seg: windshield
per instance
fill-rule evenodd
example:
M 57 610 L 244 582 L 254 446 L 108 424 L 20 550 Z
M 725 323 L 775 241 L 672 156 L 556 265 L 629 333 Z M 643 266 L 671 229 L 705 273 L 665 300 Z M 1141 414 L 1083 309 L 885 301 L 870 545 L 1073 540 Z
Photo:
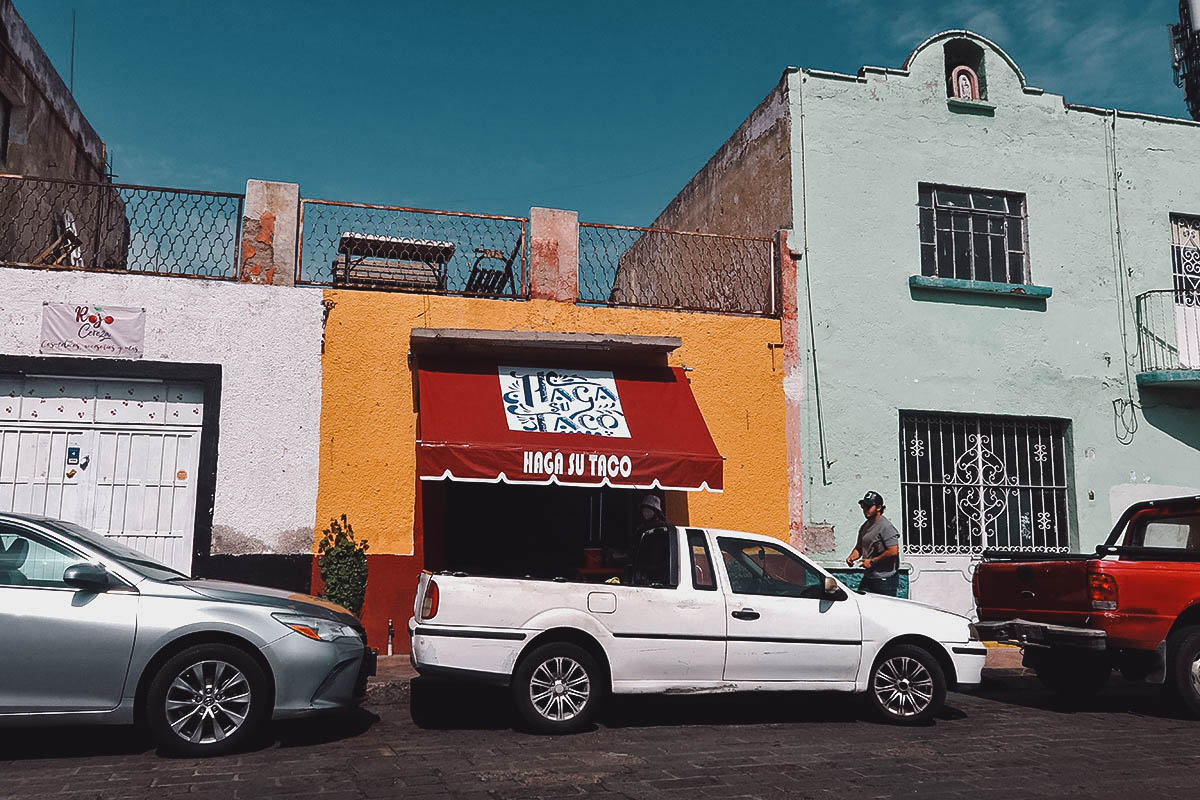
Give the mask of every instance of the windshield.
M 54 521 L 53 525 L 92 548 L 145 576 L 157 580 L 168 580 L 188 577 L 187 575 L 121 543 L 70 522 L 62 521 Z

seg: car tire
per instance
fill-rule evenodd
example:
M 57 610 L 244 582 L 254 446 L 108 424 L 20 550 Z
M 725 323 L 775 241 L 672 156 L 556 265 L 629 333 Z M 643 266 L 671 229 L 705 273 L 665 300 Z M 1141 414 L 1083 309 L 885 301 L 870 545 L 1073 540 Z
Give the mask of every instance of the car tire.
M 563 642 L 555 642 L 538 647 L 523 658 L 514 673 L 511 688 L 515 705 L 524 722 L 537 733 L 560 734 L 577 732 L 587 728 L 602 702 L 605 691 L 603 671 L 590 653 L 576 645 Z
M 870 673 L 867 692 L 871 706 L 878 716 L 888 723 L 903 725 L 921 725 L 929 722 L 944 706 L 947 687 L 944 673 L 937 659 L 923 647 L 910 644 L 902 644 L 888 648 L 877 660 Z
M 245 651 L 230 645 L 212 643 L 192 646 L 169 658 L 156 672 L 146 696 L 145 719 L 157 743 L 165 752 L 192 757 L 224 754 L 242 746 L 260 731 L 273 700 L 268 696 L 269 684 L 259 663 Z
M 1034 666 L 1035 673 L 1044 687 L 1066 699 L 1078 702 L 1092 697 L 1105 688 L 1111 678 L 1113 666 L 1108 654 L 1088 652 L 1051 651 L 1038 659 Z
M 1168 637 L 1167 658 L 1167 675 L 1165 688 L 1170 699 L 1176 702 L 1181 702 L 1189 716 L 1200 717 L 1200 625 L 1178 629 Z

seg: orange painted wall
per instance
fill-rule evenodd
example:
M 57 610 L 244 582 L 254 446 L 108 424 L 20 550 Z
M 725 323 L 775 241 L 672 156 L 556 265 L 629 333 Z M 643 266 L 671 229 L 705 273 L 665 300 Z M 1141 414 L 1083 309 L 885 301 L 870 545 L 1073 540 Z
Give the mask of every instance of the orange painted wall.
M 725 456 L 724 493 L 688 492 L 687 501 L 690 524 L 753 531 L 788 539 L 787 484 L 781 351 L 767 346 L 780 340 L 780 321 L 748 317 L 612 308 L 591 308 L 549 301 L 503 301 L 397 293 L 327 290 L 324 297 L 336 304 L 329 315 L 325 332 L 318 514 L 319 527 L 338 514 L 347 513 L 357 534 L 369 540 L 371 555 L 413 553 L 416 416 L 413 401 L 413 376 L 408 364 L 409 339 L 412 328 L 454 328 L 633 334 L 681 337 L 683 345 L 668 357 L 671 364 L 689 366 L 693 392 L 720 453 Z
M 720 453 L 725 456 L 723 493 L 668 493 L 668 517 L 678 521 L 679 495 L 684 495 L 689 524 L 753 531 L 788 539 L 787 474 L 781 349 L 767 347 L 780 341 L 779 320 L 692 313 L 585 307 L 547 300 L 505 301 L 380 292 L 326 290 L 325 299 L 336 304 L 327 319 L 323 364 L 320 459 L 317 508 L 318 532 L 331 518 L 346 512 L 358 536 L 370 542 L 368 588 L 361 616 L 371 645 L 384 651 L 389 619 L 395 624 L 397 654 L 409 650 L 405 626 L 413 608 L 417 574 L 423 565 L 422 541 L 413 541 L 418 499 L 415 469 L 416 423 L 413 375 L 407 360 L 412 328 L 451 328 L 633 334 L 681 337 L 683 345 L 668 357 L 671 365 L 691 367 L 691 387 Z M 313 590 L 321 588 L 314 558 Z

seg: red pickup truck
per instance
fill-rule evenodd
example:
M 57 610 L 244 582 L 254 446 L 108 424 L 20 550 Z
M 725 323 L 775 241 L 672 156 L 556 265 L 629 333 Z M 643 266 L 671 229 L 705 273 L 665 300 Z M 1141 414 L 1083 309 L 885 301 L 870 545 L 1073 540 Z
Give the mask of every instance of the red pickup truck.
M 974 575 L 973 586 L 979 621 L 975 626 L 980 639 L 1021 645 L 1024 665 L 1033 669 L 1048 689 L 1079 698 L 1102 690 L 1115 668 L 1130 679 L 1163 685 L 1167 695 L 1182 701 L 1192 714 L 1200 716 L 1200 496 L 1138 502 L 1126 510 L 1104 544 L 1097 546 L 1095 554 L 1052 555 L 988 550 Z

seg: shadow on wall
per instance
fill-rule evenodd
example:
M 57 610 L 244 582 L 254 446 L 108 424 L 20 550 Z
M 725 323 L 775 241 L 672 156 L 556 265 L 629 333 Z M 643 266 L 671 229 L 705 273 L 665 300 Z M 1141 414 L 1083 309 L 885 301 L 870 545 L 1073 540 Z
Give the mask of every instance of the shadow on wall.
M 1141 406 L 1146 422 L 1184 444 L 1200 451 L 1200 391 L 1162 390 L 1140 388 Z
M 963 292 L 954 292 L 915 286 L 910 286 L 910 296 L 914 301 L 982 307 L 1006 308 L 1042 312 L 1046 312 L 1047 302 L 1045 298 L 1026 296 L 1015 294 L 974 294 Z

